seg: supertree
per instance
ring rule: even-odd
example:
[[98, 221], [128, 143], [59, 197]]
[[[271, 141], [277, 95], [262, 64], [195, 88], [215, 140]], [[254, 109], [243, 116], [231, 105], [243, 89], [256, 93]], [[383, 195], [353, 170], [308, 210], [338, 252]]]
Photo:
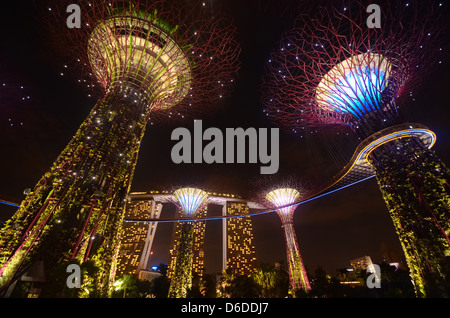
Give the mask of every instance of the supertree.
[[[206, 2], [190, 1], [78, 1], [81, 25], [77, 28], [75, 20], [70, 20], [68, 2], [56, 0], [44, 8], [48, 25], [53, 27], [61, 55], [67, 54], [93, 84], [87, 86], [99, 88], [101, 96], [72, 139], [0, 232], [0, 284], [4, 289], [21, 275], [24, 268], [42, 259], [47, 280], [42, 295], [59, 296], [72, 292], [66, 288], [66, 268], [68, 263], [92, 264], [94, 269], [87, 272], [77, 296], [107, 296], [113, 282], [115, 262], [119, 246], [118, 237], [124, 206], [136, 164], [141, 141], [150, 115], [166, 111], [171, 118], [172, 107], [190, 110], [199, 105], [212, 105], [224, 97], [233, 84], [233, 78], [238, 68], [239, 47], [233, 38], [236, 30], [228, 17], [215, 11]], [[69, 28], [70, 21], [75, 23], [75, 28]]]
[[[171, 298], [182, 298], [186, 297], [188, 288], [190, 288], [192, 284], [192, 271], [193, 253], [192, 249], [193, 241], [193, 232], [194, 222], [190, 221], [184, 221], [181, 225], [181, 233], [175, 261], [174, 270], [171, 280], [168, 297]], [[178, 207], [179, 207], [182, 217], [187, 219], [195, 217], [196, 213], [206, 204], [208, 197], [208, 193], [198, 188], [186, 187], [174, 191], [173, 196]]]
[[294, 226], [294, 213], [297, 206], [292, 204], [300, 201], [312, 191], [294, 177], [275, 177], [272, 176], [264, 178], [260, 178], [252, 183], [256, 191], [251, 195], [264, 206], [272, 208], [278, 208], [277, 213], [281, 221], [284, 235], [290, 284], [290, 288], [292, 292], [299, 290], [308, 292], [311, 288], [304, 264], [302, 260]]
[[413, 90], [423, 79], [425, 73], [441, 63], [440, 55], [444, 52], [448, 34], [448, 11], [445, 3], [388, 1], [377, 2], [381, 11], [379, 16], [381, 24], [377, 27], [370, 13], [369, 3], [357, 1], [341, 2], [327, 2], [327, 7], [319, 7], [314, 14], [302, 15], [291, 30], [282, 37], [279, 50], [273, 53], [267, 65], [268, 74], [264, 82], [264, 96], [265, 112], [291, 131], [300, 134], [307, 130], [329, 127], [351, 129], [362, 142], [346, 170], [363, 165], [375, 174], [381, 191], [403, 248], [417, 296], [448, 296], [450, 241], [449, 237], [450, 227], [450, 172], [429, 148], [434, 144], [435, 134], [422, 125], [409, 122], [411, 115], [403, 111]]

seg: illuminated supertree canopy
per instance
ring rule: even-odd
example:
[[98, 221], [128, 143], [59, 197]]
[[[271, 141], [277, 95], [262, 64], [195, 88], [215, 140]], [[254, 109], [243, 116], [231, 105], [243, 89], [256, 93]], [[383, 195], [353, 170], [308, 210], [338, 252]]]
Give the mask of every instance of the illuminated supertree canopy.
[[[277, 189], [267, 193], [266, 198], [269, 201], [276, 207], [280, 207], [288, 205], [298, 201], [300, 197], [300, 193], [296, 189], [288, 188], [283, 188], [281, 189]], [[293, 214], [296, 206], [288, 206], [290, 207], [280, 208], [278, 212], [280, 216], [283, 220], [288, 222], [292, 222]]]
[[311, 288], [310, 284], [302, 258], [296, 236], [293, 222], [296, 205], [289, 205], [300, 201], [304, 194], [300, 192], [303, 188], [307, 192], [305, 187], [297, 187], [299, 183], [292, 178], [281, 183], [273, 180], [275, 178], [269, 178], [260, 182], [259, 187], [261, 192], [256, 195], [264, 205], [274, 208], [278, 208], [277, 213], [281, 220], [285, 240], [288, 268], [290, 280], [290, 287], [292, 291], [301, 290], [308, 292]]
[[450, 211], [450, 174], [448, 169], [429, 148], [432, 144], [426, 143], [401, 112], [402, 108], [407, 108], [408, 97], [428, 72], [441, 63], [448, 41], [445, 37], [448, 33], [448, 9], [444, 2], [415, 2], [383, 1], [378, 3], [381, 15], [380, 27], [371, 27], [368, 22], [368, 4], [356, 1], [349, 3], [339, 1], [330, 3], [299, 19], [293, 29], [285, 34], [280, 43], [280, 48], [272, 54], [267, 64], [268, 74], [263, 85], [265, 112], [294, 133], [301, 134], [312, 129], [334, 126], [348, 126], [362, 141], [361, 146], [371, 142], [372, 147], [365, 159], [375, 174], [404, 251], [416, 292], [419, 297], [449, 295], [448, 282], [450, 271], [447, 258], [450, 253], [449, 225]]
[[443, 61], [446, 45], [444, 27], [445, 11], [442, 2], [412, 3], [397, 1], [382, 1], [379, 5], [381, 12], [381, 28], [366, 26], [369, 15], [366, 3], [355, 1], [348, 3], [344, 1], [334, 1], [327, 7], [316, 7], [314, 11], [300, 17], [293, 28], [284, 35], [276, 52], [272, 54], [267, 63], [268, 75], [265, 80], [263, 101], [266, 107], [264, 111], [289, 130], [299, 134], [309, 127], [322, 127], [326, 125], [348, 125], [363, 139], [372, 133], [396, 123], [403, 122], [398, 109], [407, 102], [408, 96], [423, 79], [424, 73], [429, 72]]
[[[193, 253], [192, 247], [193, 243], [193, 222], [183, 222], [181, 225], [181, 234], [174, 267], [174, 273], [171, 280], [168, 297], [173, 298], [185, 298], [188, 290], [192, 285], [192, 275]], [[179, 207], [182, 216], [188, 218], [192, 218], [207, 201], [208, 197], [208, 193], [200, 189], [191, 187], [186, 187], [175, 190], [173, 194], [176, 203]]]
[[207, 192], [197, 188], [192, 188], [188, 187], [186, 188], [182, 188], [174, 191], [173, 196], [177, 201], [181, 209], [182, 213], [185, 217], [193, 217], [199, 209], [204, 203], [208, 196]]
[[67, 291], [64, 281], [53, 276], [67, 266], [68, 262], [83, 264], [90, 261], [97, 269], [93, 275], [84, 281], [79, 296], [105, 296], [111, 288], [114, 279], [115, 261], [119, 245], [117, 241], [125, 202], [137, 161], [140, 145], [150, 115], [157, 111], [165, 112], [169, 118], [183, 117], [182, 113], [171, 113], [175, 106], [190, 112], [202, 105], [210, 106], [224, 98], [232, 86], [238, 66], [239, 47], [233, 38], [236, 30], [225, 15], [217, 13], [206, 2], [186, 1], [144, 1], [83, 1], [79, 3], [82, 23], [79, 28], [68, 28], [67, 1], [55, 1], [44, 10], [48, 24], [52, 26], [58, 45], [62, 56], [66, 54], [87, 80], [88, 86], [100, 93], [100, 98], [73, 138], [61, 153], [52, 166], [22, 203], [17, 211], [0, 232], [0, 284], [5, 290], [18, 276], [21, 269], [44, 258], [44, 270], [49, 279], [43, 295], [56, 295], [64, 290], [70, 293], [79, 291]]
[[[139, 91], [123, 91], [123, 97], [132, 100], [137, 96], [148, 101], [148, 106], [141, 114], [151, 120], [155, 117], [181, 118], [188, 114], [204, 112], [203, 105], [210, 102], [210, 107], [217, 105], [217, 101], [227, 96], [234, 83], [239, 63], [238, 58], [240, 51], [238, 44], [234, 39], [235, 29], [230, 18], [223, 14], [219, 15], [206, 2], [186, 0], [181, 3], [173, 0], [160, 0], [150, 3], [139, 1], [116, 1], [84, 1], [80, 4], [83, 24], [81, 28], [60, 28], [59, 25], [66, 24], [66, 6], [60, 5], [54, 7], [49, 4], [48, 13], [54, 21], [49, 25], [54, 28], [56, 46], [68, 60], [63, 65], [63, 70], [72, 67], [78, 81], [91, 91], [102, 94], [114, 87], [126, 82]], [[60, 76], [66, 76], [63, 71]]]

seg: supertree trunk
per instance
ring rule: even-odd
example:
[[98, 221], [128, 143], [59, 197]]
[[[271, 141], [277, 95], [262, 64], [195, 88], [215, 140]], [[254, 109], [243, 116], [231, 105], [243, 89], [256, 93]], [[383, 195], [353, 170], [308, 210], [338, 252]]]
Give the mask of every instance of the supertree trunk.
[[[117, 252], [118, 231], [120, 227], [125, 200], [130, 186], [146, 124], [149, 119], [165, 115], [169, 118], [184, 118], [181, 109], [192, 114], [203, 105], [222, 99], [235, 80], [231, 77], [238, 69], [239, 44], [233, 39], [236, 29], [227, 17], [214, 14], [204, 2], [178, 1], [133, 1], [123, 0], [97, 1], [79, 1], [82, 25], [81, 29], [67, 27], [67, 1], [52, 0], [50, 5], [42, 5], [42, 20], [54, 36], [55, 47], [72, 63], [76, 64], [81, 76], [89, 89], [94, 88], [102, 97], [71, 141], [0, 233], [0, 288], [6, 289], [21, 273], [38, 260], [43, 260], [47, 277], [42, 296], [65, 296], [67, 262], [74, 262], [85, 266], [86, 274], [78, 296], [106, 296], [113, 282]], [[179, 110], [172, 113], [174, 106]]]
[[279, 187], [265, 194], [265, 200], [269, 201], [275, 206], [280, 208], [277, 213], [281, 221], [284, 234], [287, 259], [290, 281], [290, 286], [292, 291], [301, 290], [307, 292], [311, 289], [304, 265], [301, 257], [293, 223], [293, 219], [295, 208], [295, 206], [286, 206], [297, 201], [301, 195], [299, 191], [295, 189], [298, 185], [295, 179], [291, 179], [283, 182], [288, 187]]
[[[93, 279], [101, 296], [106, 293], [108, 285], [108, 275], [117, 241], [117, 232], [122, 220], [124, 204], [131, 182], [141, 140], [145, 130], [146, 120], [141, 114], [148, 106], [148, 101], [140, 99], [133, 95], [133, 90], [122, 87], [113, 90], [98, 102], [71, 141], [33, 190], [23, 202], [18, 211], [1, 231], [1, 278], [3, 286], [21, 273], [16, 271], [19, 267], [24, 268], [38, 260], [44, 260], [49, 291], [64, 290], [65, 278], [56, 276], [58, 272], [55, 268], [65, 269], [68, 263], [76, 261], [80, 263], [91, 260], [95, 263], [97, 271]], [[130, 101], [124, 95], [132, 96], [135, 109], [129, 107]], [[39, 248], [32, 248], [35, 244]]]
[[419, 141], [412, 138], [402, 138], [379, 147], [369, 156], [369, 160], [375, 169], [378, 183], [401, 243], [416, 292], [419, 297], [450, 297], [450, 292], [450, 238], [450, 174], [448, 169], [434, 154]]
[[307, 293], [311, 288], [302, 259], [300, 253], [295, 232], [292, 221], [283, 223], [284, 234], [287, 252], [288, 270], [289, 270], [290, 284], [293, 291], [302, 289]]
[[[171, 280], [168, 297], [171, 298], [185, 298], [187, 294], [187, 291], [192, 285], [193, 258], [194, 258], [193, 248], [194, 240], [193, 242], [195, 225], [192, 221], [185, 221], [181, 226], [181, 231], [179, 243], [175, 258], [174, 271]], [[174, 203], [180, 207], [180, 212], [183, 217], [192, 218], [208, 200], [208, 193], [198, 188], [186, 187], [175, 190], [174, 193]]]
[[193, 222], [184, 222], [181, 226], [181, 230], [180, 241], [176, 256], [176, 262], [174, 271], [171, 280], [168, 297], [171, 298], [185, 298], [187, 294], [187, 290], [192, 286], [192, 275], [193, 253], [193, 244], [194, 226]]

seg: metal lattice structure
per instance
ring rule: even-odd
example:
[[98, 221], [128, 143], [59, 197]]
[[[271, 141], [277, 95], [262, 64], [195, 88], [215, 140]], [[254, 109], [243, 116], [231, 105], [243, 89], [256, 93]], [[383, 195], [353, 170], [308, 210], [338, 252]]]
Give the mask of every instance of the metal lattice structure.
[[[308, 292], [311, 288], [301, 256], [293, 223], [293, 217], [296, 206], [290, 206], [288, 207], [280, 208], [277, 212], [281, 220], [284, 233], [290, 281], [290, 286], [292, 290], [297, 290], [301, 289]], [[266, 200], [272, 203], [273, 207], [281, 207], [295, 202], [300, 198], [300, 194], [298, 190], [290, 188], [281, 188], [273, 190], [266, 194]]]
[[273, 53], [267, 64], [268, 74], [263, 86], [265, 113], [293, 133], [301, 135], [313, 128], [334, 127], [349, 127], [362, 141], [348, 165], [323, 188], [329, 192], [375, 174], [404, 251], [417, 296], [449, 296], [450, 290], [446, 287], [450, 274], [450, 269], [447, 258], [450, 253], [450, 223], [450, 172], [430, 149], [435, 140], [435, 134], [421, 124], [410, 124], [401, 111], [406, 105], [413, 88], [424, 78], [424, 74], [440, 64], [448, 42], [444, 36], [448, 35], [447, 8], [443, 2], [417, 2], [383, 1], [378, 3], [382, 14], [381, 27], [369, 27], [367, 4], [359, 1], [336, 1], [307, 15], [300, 17], [293, 28], [283, 36], [278, 50]]
[[290, 293], [295, 296], [299, 291], [308, 293], [311, 287], [303, 260], [301, 255], [298, 241], [294, 225], [294, 214], [298, 204], [305, 200], [314, 196], [316, 189], [311, 188], [309, 182], [305, 180], [301, 180], [295, 176], [291, 175], [278, 175], [261, 177], [253, 182], [252, 187], [254, 191], [251, 195], [257, 203], [261, 206], [260, 209], [271, 209], [270, 212], [276, 212], [280, 219], [284, 237], [289, 277], [289, 283]]
[[[85, 121], [45, 175], [41, 179], [0, 232], [0, 285], [4, 290], [21, 275], [22, 271], [37, 261], [44, 259], [44, 271], [48, 278], [42, 295], [54, 296], [64, 292], [77, 297], [105, 297], [112, 289], [118, 248], [118, 234], [122, 221], [124, 206], [138, 158], [139, 149], [149, 117], [157, 112], [164, 113], [171, 119], [183, 117], [181, 110], [193, 110], [200, 105], [212, 105], [226, 96], [233, 84], [233, 78], [238, 68], [239, 47], [233, 38], [236, 31], [226, 16], [217, 12], [204, 2], [188, 1], [110, 1], [79, 1], [82, 24], [80, 28], [67, 28], [66, 1], [53, 1], [43, 17], [53, 29], [58, 48], [89, 82], [88, 86], [100, 93], [100, 97]], [[96, 270], [83, 281], [82, 289], [69, 291], [57, 274], [65, 269], [69, 263], [92, 264]]]
[[267, 75], [263, 84], [263, 101], [266, 115], [272, 117], [286, 129], [296, 134], [301, 134], [309, 128], [334, 125], [350, 127], [362, 140], [383, 128], [403, 123], [398, 109], [407, 102], [407, 95], [423, 80], [424, 72], [429, 72], [441, 62], [445, 49], [444, 26], [445, 9], [441, 3], [431, 2], [426, 4], [406, 3], [399, 1], [383, 1], [379, 4], [382, 15], [382, 28], [371, 28], [366, 25], [368, 16], [366, 3], [358, 1], [333, 1], [328, 7], [319, 6], [313, 11], [300, 16], [291, 30], [285, 33], [280, 42], [280, 46], [271, 56], [267, 64]]

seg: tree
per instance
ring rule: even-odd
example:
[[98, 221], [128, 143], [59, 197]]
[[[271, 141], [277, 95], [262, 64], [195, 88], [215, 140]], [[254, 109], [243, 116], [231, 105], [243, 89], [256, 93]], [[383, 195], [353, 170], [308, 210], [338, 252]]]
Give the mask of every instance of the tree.
[[151, 281], [147, 280], [138, 280], [136, 284], [137, 290], [139, 294], [140, 297], [145, 298], [150, 296], [151, 292], [151, 288], [152, 284]]
[[232, 297], [237, 298], [255, 298], [259, 296], [259, 286], [251, 275], [238, 275], [235, 279], [233, 283], [233, 292]]
[[203, 288], [201, 291], [205, 298], [216, 298], [217, 293], [216, 288], [216, 275], [214, 274], [204, 274], [203, 277]]
[[114, 292], [123, 291], [122, 296], [122, 298], [132, 297], [136, 297], [139, 295], [137, 285], [137, 281], [136, 277], [129, 275], [125, 275], [120, 279], [116, 280], [114, 284]]
[[170, 284], [170, 279], [165, 275], [155, 278], [151, 281], [151, 285], [150, 290], [151, 294], [156, 298], [167, 298]]
[[223, 297], [232, 298], [253, 298], [259, 296], [259, 286], [255, 281], [252, 275], [235, 275], [228, 269], [223, 272], [219, 289]]
[[280, 263], [275, 266], [265, 263], [261, 263], [260, 265], [252, 275], [253, 278], [258, 285], [260, 289], [262, 297], [279, 298], [285, 297], [288, 295], [289, 287], [289, 276]]

